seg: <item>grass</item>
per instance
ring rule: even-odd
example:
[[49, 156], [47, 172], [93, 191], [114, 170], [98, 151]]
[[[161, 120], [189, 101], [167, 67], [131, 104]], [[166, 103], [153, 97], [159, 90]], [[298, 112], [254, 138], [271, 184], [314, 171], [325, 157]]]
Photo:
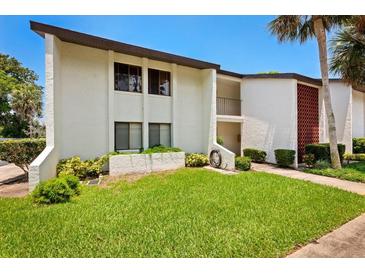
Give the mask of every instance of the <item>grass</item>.
[[34, 206], [29, 198], [0, 198], [0, 257], [282, 257], [300, 244], [304, 244], [330, 231], [365, 211], [365, 198], [358, 195], [336, 189], [271, 174], [255, 172], [246, 172], [233, 176], [229, 176], [202, 169], [182, 169], [174, 173], [158, 174], [143, 177], [134, 183], [120, 182], [113, 184], [108, 188], [94, 187], [84, 187], [80, 196], [69, 203], [46, 206]]
[[305, 169], [305, 172], [331, 177], [333, 177], [346, 180], [358, 182], [365, 183], [365, 162], [358, 162], [356, 163], [351, 163], [343, 166], [343, 168], [338, 170], [330, 168], [322, 169]]

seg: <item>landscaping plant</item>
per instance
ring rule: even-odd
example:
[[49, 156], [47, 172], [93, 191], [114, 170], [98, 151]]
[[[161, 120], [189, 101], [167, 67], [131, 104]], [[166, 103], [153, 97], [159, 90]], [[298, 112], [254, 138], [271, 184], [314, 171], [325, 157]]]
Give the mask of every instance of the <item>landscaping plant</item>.
[[75, 193], [71, 188], [67, 180], [62, 177], [58, 177], [39, 183], [36, 187], [32, 194], [33, 202], [41, 204], [46, 204], [63, 203], [69, 201]]
[[[330, 148], [329, 143], [318, 143], [316, 144], [307, 144], [305, 147], [305, 153], [308, 154], [312, 154], [316, 157], [315, 158], [316, 161], [321, 160], [325, 160], [329, 162], [331, 161], [330, 152]], [[345, 152], [345, 145], [343, 144], [338, 144], [338, 149], [340, 157], [341, 162], [341, 164], [343, 160], [343, 156]]]
[[13, 163], [19, 167], [24, 171], [27, 176], [28, 174], [29, 166], [32, 161], [43, 151], [46, 145], [46, 140], [42, 138], [38, 139], [18, 139], [12, 140], [0, 141], [0, 159], [8, 162]]
[[236, 157], [235, 160], [235, 165], [236, 169], [243, 171], [245, 171], [250, 170], [251, 166], [251, 158], [247, 157]]
[[275, 156], [277, 164], [282, 167], [288, 167], [294, 164], [295, 156], [295, 150], [285, 149], [277, 149], [273, 152], [275, 152]]
[[180, 152], [183, 151], [179, 148], [173, 147], [168, 147], [161, 145], [159, 146], [155, 146], [151, 148], [149, 148], [143, 151], [142, 154], [162, 153], [176, 152]]
[[365, 153], [365, 138], [354, 138], [352, 139], [353, 143], [353, 153]]
[[224, 145], [224, 142], [223, 137], [219, 136], [217, 136], [217, 144], [218, 144], [222, 146]]
[[201, 167], [205, 166], [209, 164], [209, 160], [207, 155], [203, 154], [193, 153], [186, 155], [185, 162], [186, 167]]
[[313, 167], [316, 162], [314, 154], [306, 154], [304, 155], [303, 156], [303, 161], [306, 165], [306, 166], [310, 168]]
[[244, 157], [245, 156], [250, 157], [253, 162], [260, 163], [265, 162], [267, 154], [265, 153], [267, 152], [257, 149], [251, 148], [247, 148], [243, 150]]

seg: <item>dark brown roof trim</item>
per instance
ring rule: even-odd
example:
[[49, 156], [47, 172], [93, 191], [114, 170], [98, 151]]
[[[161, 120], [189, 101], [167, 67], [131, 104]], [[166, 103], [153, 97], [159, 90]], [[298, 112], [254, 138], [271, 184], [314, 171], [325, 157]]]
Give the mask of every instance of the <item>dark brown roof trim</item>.
[[264, 78], [279, 79], [295, 79], [302, 82], [308, 83], [313, 85], [322, 86], [322, 82], [320, 79], [316, 79], [312, 78], [302, 75], [295, 73], [278, 73], [276, 74], [247, 74], [243, 76], [243, 78], [252, 79], [260, 79]]
[[140, 57], [144, 57], [159, 61], [167, 62], [200, 69], [205, 69], [210, 68], [219, 70], [220, 65], [194, 59], [159, 51], [123, 43], [115, 41], [70, 30], [41, 23], [30, 21], [30, 28], [43, 37], [45, 33], [52, 34], [59, 38], [62, 41], [105, 50], [112, 50], [117, 52]]
[[233, 72], [224, 70], [218, 70], [217, 73], [220, 74], [233, 77], [239, 78], [243, 78], [243, 74]]

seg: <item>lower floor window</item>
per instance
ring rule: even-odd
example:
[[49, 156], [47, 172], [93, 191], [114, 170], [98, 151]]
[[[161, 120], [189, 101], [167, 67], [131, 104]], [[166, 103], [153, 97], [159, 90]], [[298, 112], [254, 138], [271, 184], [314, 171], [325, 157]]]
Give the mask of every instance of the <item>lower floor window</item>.
[[141, 149], [142, 147], [142, 124], [140, 123], [115, 122], [115, 151], [122, 150], [137, 149]]
[[149, 147], [157, 146], [160, 145], [167, 146], [167, 147], [171, 146], [171, 128], [170, 124], [166, 124], [150, 123], [149, 126]]

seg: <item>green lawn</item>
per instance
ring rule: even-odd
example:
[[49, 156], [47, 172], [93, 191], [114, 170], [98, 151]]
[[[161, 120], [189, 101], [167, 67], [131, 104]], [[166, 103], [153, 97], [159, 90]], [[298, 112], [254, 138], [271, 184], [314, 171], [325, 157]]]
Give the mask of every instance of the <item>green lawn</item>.
[[365, 162], [356, 162], [358, 163], [353, 163], [346, 165], [344, 165], [342, 169], [338, 170], [336, 170], [331, 168], [323, 169], [305, 169], [305, 172], [331, 177], [358, 182], [365, 183]]
[[0, 257], [277, 257], [284, 256], [299, 244], [304, 244], [330, 231], [365, 211], [365, 198], [354, 194], [331, 188], [270, 174], [254, 172], [246, 172], [233, 176], [229, 176], [202, 169], [183, 169], [171, 174], [147, 176], [134, 183], [119, 182], [109, 188], [85, 187], [81, 195], [69, 203], [47, 206], [34, 206], [29, 198], [0, 198]]

